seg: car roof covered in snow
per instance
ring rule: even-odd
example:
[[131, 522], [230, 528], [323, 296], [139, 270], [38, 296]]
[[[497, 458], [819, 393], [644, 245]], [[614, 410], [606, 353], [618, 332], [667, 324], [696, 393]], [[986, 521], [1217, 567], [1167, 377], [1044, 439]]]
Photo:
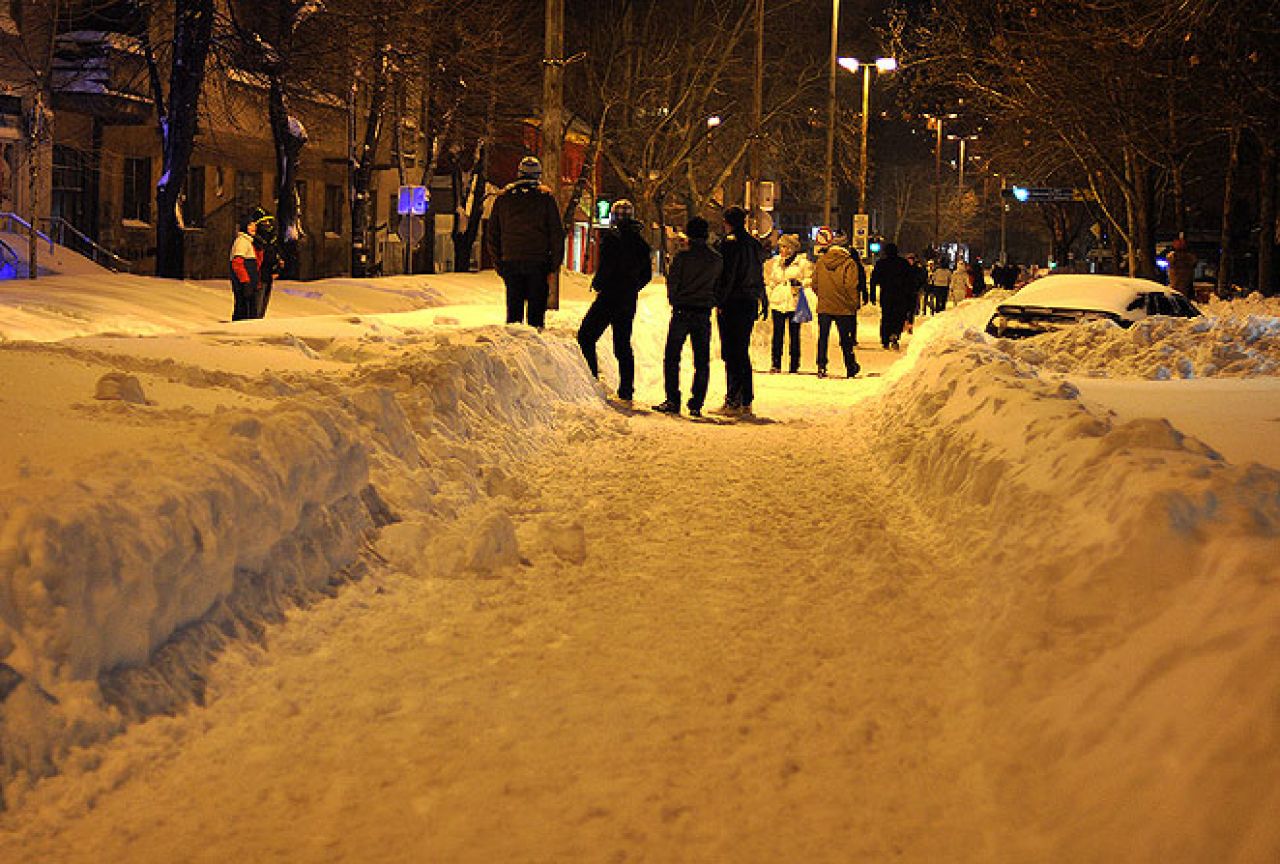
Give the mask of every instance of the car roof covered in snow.
[[1000, 306], [1030, 306], [1066, 309], [1123, 312], [1138, 295], [1155, 292], [1167, 293], [1171, 290], [1162, 284], [1145, 279], [1105, 275], [1081, 274], [1048, 275], [1029, 283], [1004, 301]]

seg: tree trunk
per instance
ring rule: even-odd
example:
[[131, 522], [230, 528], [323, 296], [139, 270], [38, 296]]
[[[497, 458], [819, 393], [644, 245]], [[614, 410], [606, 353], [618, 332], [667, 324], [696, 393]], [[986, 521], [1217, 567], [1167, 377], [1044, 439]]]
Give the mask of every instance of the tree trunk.
[[575, 213], [588, 186], [593, 185], [596, 161], [603, 138], [607, 108], [602, 113], [593, 130], [592, 136], [585, 151], [584, 158], [580, 171], [564, 209], [562, 219], [566, 231], [572, 231]]
[[181, 279], [185, 274], [183, 231], [179, 223], [178, 202], [187, 177], [197, 124], [199, 97], [203, 82], [205, 65], [210, 46], [215, 10], [213, 0], [176, 0], [173, 58], [170, 76], [168, 111], [160, 116], [163, 153], [163, 168], [156, 195], [156, 273], [159, 277]]
[[278, 75], [271, 75], [268, 107], [277, 164], [276, 213], [280, 235], [282, 270], [282, 278], [298, 279], [300, 268], [298, 247], [303, 231], [299, 213], [296, 183], [301, 151], [308, 140], [306, 131], [299, 121], [289, 115], [282, 83]]
[[1260, 219], [1257, 281], [1257, 288], [1266, 296], [1272, 296], [1274, 292], [1273, 279], [1273, 268], [1277, 221], [1276, 183], [1277, 153], [1276, 146], [1270, 142], [1263, 142], [1262, 147], [1260, 179]]
[[351, 271], [354, 278], [367, 278], [373, 274], [373, 263], [370, 258], [370, 187], [386, 109], [388, 85], [389, 58], [380, 47], [374, 65], [374, 75], [363, 137], [358, 152], [352, 154], [351, 191]]
[[487, 182], [487, 166], [489, 155], [489, 146], [483, 142], [477, 147], [476, 162], [471, 172], [465, 202], [461, 202], [460, 206], [466, 206], [464, 229], [454, 234], [455, 252], [455, 272], [470, 272], [472, 261], [471, 257], [480, 228], [483, 212], [484, 193]]
[[1232, 229], [1235, 176], [1238, 169], [1241, 129], [1239, 125], [1233, 125], [1228, 132], [1228, 157], [1224, 182], [1223, 203], [1216, 291], [1218, 296], [1224, 298], [1230, 295], [1232, 282]]

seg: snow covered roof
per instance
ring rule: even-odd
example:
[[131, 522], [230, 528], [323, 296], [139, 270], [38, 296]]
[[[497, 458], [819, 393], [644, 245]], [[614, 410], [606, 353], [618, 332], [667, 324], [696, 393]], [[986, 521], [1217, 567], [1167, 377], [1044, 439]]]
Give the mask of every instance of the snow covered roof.
[[1154, 292], [1169, 292], [1168, 287], [1150, 280], [1117, 276], [1086, 274], [1063, 274], [1044, 277], [1030, 283], [1003, 302], [1000, 306], [1037, 306], [1065, 309], [1123, 312], [1138, 295]]

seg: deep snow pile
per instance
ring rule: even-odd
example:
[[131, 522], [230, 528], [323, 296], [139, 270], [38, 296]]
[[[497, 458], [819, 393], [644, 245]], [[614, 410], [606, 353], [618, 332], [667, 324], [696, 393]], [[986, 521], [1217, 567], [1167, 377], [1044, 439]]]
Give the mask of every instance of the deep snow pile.
[[1151, 379], [1266, 376], [1280, 374], [1280, 299], [1256, 296], [1233, 302], [1214, 301], [1205, 308], [1205, 317], [1188, 319], [1158, 317], [1144, 320], [1127, 329], [1106, 321], [1096, 321], [1026, 340], [1000, 340], [999, 347], [1010, 355], [1046, 369], [1099, 377], [1139, 377]]
[[938, 519], [985, 563], [978, 602], [981, 637], [974, 647], [985, 731], [1002, 757], [986, 771], [994, 796], [1012, 821], [1001, 860], [1093, 860], [1262, 860], [1280, 847], [1280, 791], [1275, 704], [1280, 688], [1280, 471], [1226, 464], [1208, 448], [1158, 418], [1121, 423], [1088, 411], [1070, 383], [1049, 381], [970, 330], [967, 337], [929, 344], [875, 408], [876, 441], [885, 461], [895, 467]]

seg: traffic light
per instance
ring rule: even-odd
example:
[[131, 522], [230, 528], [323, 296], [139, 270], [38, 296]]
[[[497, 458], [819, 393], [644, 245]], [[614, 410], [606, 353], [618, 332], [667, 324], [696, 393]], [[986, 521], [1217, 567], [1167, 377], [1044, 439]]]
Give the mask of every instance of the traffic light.
[[610, 219], [610, 213], [612, 205], [612, 200], [605, 198], [597, 198], [595, 206], [596, 214], [596, 222], [602, 224], [608, 223]]
[[883, 246], [882, 237], [876, 236], [869, 239], [868, 249], [871, 254], [879, 254], [881, 251]]

